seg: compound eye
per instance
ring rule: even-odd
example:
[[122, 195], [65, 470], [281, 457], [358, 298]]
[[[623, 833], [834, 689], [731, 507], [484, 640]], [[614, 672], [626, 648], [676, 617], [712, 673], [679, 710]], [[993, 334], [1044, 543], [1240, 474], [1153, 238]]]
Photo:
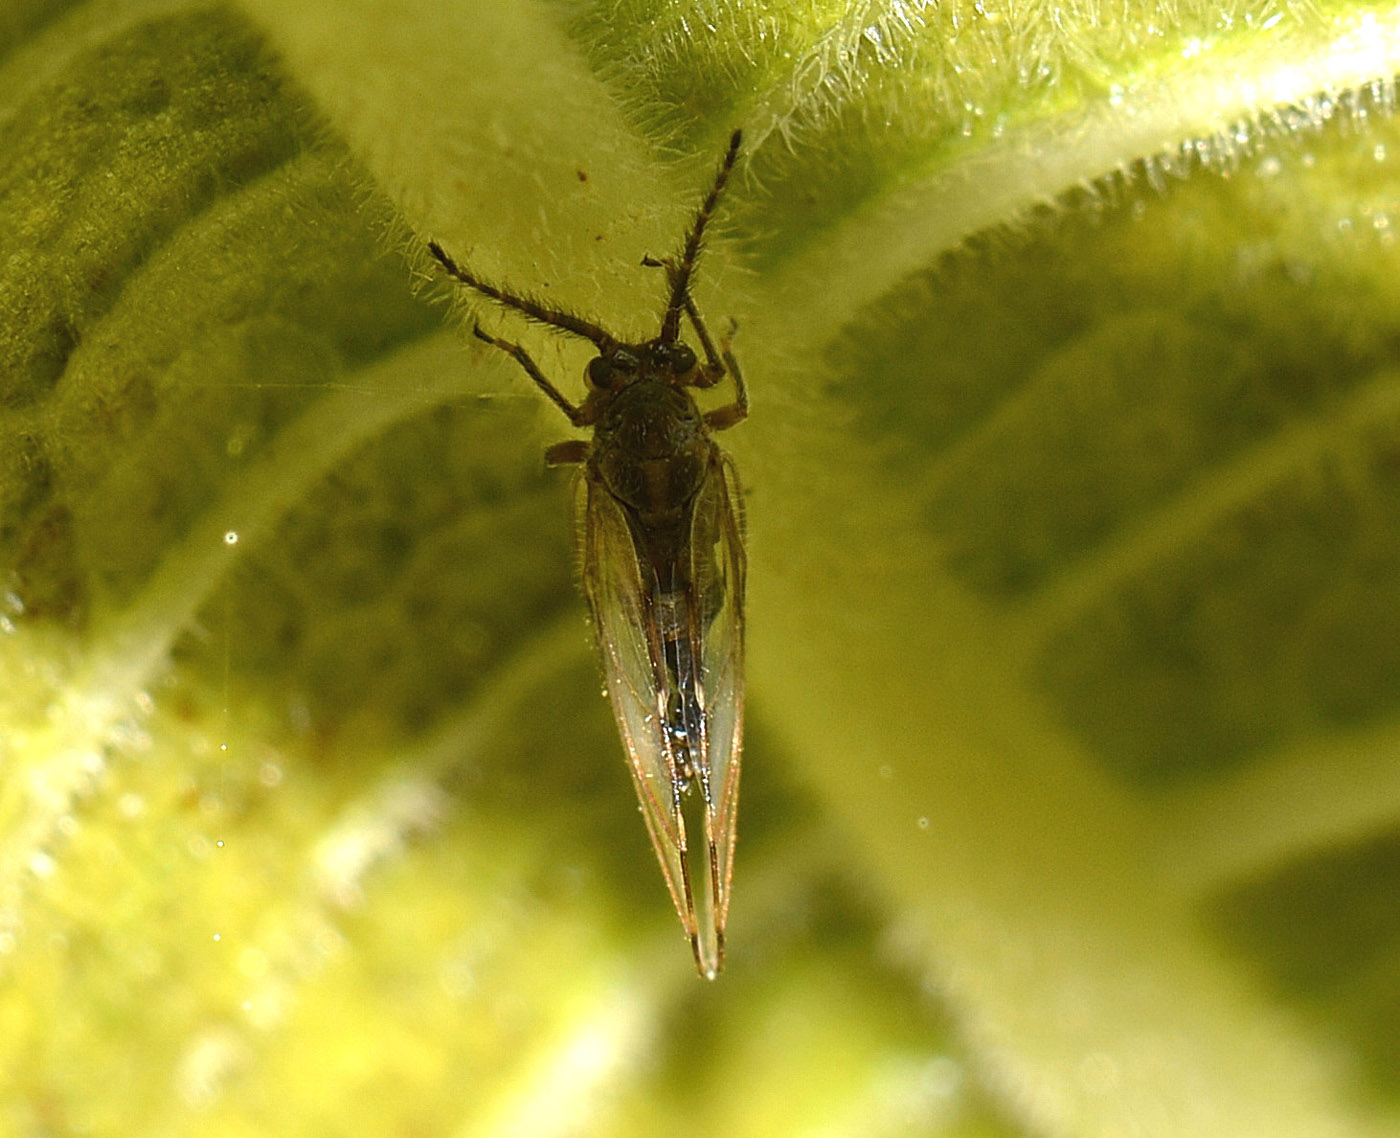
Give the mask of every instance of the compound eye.
[[670, 365], [677, 374], [684, 374], [689, 372], [696, 366], [697, 360], [694, 352], [688, 345], [681, 343], [670, 346]]
[[591, 388], [602, 389], [608, 389], [612, 382], [613, 368], [610, 361], [603, 357], [596, 357], [589, 361], [586, 370], [586, 381]]

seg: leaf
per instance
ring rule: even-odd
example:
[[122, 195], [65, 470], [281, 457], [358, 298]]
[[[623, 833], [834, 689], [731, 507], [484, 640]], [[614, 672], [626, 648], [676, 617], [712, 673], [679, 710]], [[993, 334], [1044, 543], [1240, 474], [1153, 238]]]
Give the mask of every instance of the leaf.
[[[1392, 1131], [1400, 1078], [1394, 1024], [1400, 671], [1393, 88], [1398, 43], [1390, 10], [1151, 5], [1122, 9], [895, 3], [335, 4], [248, 0], [239, 9], [149, 0], [0, 7], [0, 771], [0, 1126], [16, 1133], [312, 1132], [1377, 1135]], [[716, 322], [733, 315], [755, 412], [726, 438], [749, 490], [751, 721], [728, 971], [714, 987], [697, 983], [630, 795], [571, 578], [565, 482], [538, 457], [568, 430], [513, 366], [459, 335], [464, 320], [520, 337], [566, 387], [587, 356], [437, 283], [420, 244], [431, 236], [483, 275], [576, 306], [629, 336], [651, 334], [659, 284], [640, 259], [673, 249], [732, 127], [745, 127], [746, 155], [703, 261], [698, 300]]]

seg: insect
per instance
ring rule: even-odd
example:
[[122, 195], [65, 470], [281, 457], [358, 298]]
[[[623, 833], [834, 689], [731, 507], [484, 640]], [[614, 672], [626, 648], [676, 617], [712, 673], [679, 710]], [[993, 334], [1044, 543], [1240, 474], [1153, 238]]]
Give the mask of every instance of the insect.
[[[744, 420], [749, 408], [743, 377], [725, 336], [716, 348], [690, 292], [705, 230], [738, 157], [742, 134], [736, 130], [678, 257], [646, 258], [642, 264], [666, 270], [667, 301], [658, 336], [641, 342], [625, 342], [591, 320], [492, 285], [457, 264], [435, 241], [427, 247], [449, 276], [529, 319], [591, 341], [599, 353], [585, 367], [586, 398], [576, 405], [560, 392], [521, 346], [474, 328], [475, 336], [510, 355], [576, 428], [592, 428], [592, 438], [563, 441], [545, 451], [548, 465], [580, 464], [577, 486], [583, 587], [592, 614], [606, 685], [648, 831], [702, 977], [713, 979], [723, 967], [742, 747], [745, 559], [740, 489], [733, 465], [711, 436]], [[735, 400], [711, 411], [700, 411], [689, 389], [712, 387], [730, 376]], [[693, 330], [704, 359], [681, 339], [683, 316]]]

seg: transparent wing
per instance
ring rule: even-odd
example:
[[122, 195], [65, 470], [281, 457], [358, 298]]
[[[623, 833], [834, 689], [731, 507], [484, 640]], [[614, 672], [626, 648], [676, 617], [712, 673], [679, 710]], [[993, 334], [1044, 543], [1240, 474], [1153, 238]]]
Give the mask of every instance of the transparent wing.
[[737, 486], [730, 465], [717, 453], [695, 503], [688, 537], [672, 564], [654, 565], [641, 555], [622, 507], [601, 487], [585, 479], [582, 518], [585, 591], [592, 611], [609, 694], [644, 817], [677, 910], [692, 943], [700, 973], [713, 977], [721, 968], [732, 862], [742, 720], [742, 674], [744, 558]]
[[698, 773], [705, 804], [704, 831], [709, 882], [702, 901], [701, 924], [716, 929], [716, 955], [722, 961], [724, 929], [727, 923], [738, 801], [744, 702], [743, 678], [745, 561], [741, 496], [732, 462], [717, 453], [711, 471], [696, 500], [691, 539], [692, 578], [699, 617], [698, 688], [703, 693], [704, 733]]
[[689, 935], [697, 935], [686, 858], [686, 837], [681, 807], [682, 775], [674, 740], [666, 728], [669, 687], [654, 613], [653, 584], [643, 585], [643, 569], [623, 509], [604, 488], [584, 477], [582, 518], [583, 585], [592, 613], [609, 698], [628, 757], [636, 793], [673, 900]]

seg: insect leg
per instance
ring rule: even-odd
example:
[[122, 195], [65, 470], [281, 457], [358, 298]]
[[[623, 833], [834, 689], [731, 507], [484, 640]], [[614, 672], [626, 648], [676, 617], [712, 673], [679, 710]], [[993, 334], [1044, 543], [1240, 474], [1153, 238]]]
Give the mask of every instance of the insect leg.
[[545, 461], [547, 466], [551, 467], [585, 462], [588, 456], [589, 444], [587, 440], [575, 439], [553, 444], [545, 450]]
[[726, 373], [725, 365], [716, 353], [715, 346], [699, 313], [693, 298], [687, 290], [684, 299], [684, 309], [699, 340], [706, 357], [705, 381], [695, 386], [709, 387], [717, 383]]
[[429, 251], [449, 275], [458, 281], [504, 305], [514, 308], [532, 319], [590, 340], [605, 354], [616, 347], [616, 340], [598, 325], [561, 309], [550, 307], [530, 298], [509, 293], [479, 278], [459, 265], [433, 240], [428, 243]]
[[[687, 290], [683, 299], [683, 307], [692, 324], [706, 357], [706, 365], [692, 385], [701, 388], [713, 387], [727, 374], [725, 364], [717, 352], [692, 296]], [[668, 257], [657, 259], [646, 255], [641, 263], [646, 267], [665, 267], [669, 282], [674, 284], [679, 271], [674, 258]], [[726, 347], [726, 358], [733, 359], [728, 353]]]
[[545, 395], [560, 408], [574, 426], [581, 427], [589, 425], [595, 416], [586, 408], [578, 407], [568, 401], [542, 372], [529, 355], [520, 345], [497, 338], [481, 330], [479, 326], [473, 328], [474, 334], [480, 339], [512, 356], [523, 368]]
[[730, 329], [720, 344], [720, 352], [729, 374], [733, 378], [735, 389], [735, 401], [731, 404], [705, 413], [704, 420], [709, 427], [716, 430], [722, 430], [731, 427], [744, 420], [748, 413], [748, 402], [747, 389], [737, 360], [731, 351], [730, 339], [738, 326], [731, 321]]

